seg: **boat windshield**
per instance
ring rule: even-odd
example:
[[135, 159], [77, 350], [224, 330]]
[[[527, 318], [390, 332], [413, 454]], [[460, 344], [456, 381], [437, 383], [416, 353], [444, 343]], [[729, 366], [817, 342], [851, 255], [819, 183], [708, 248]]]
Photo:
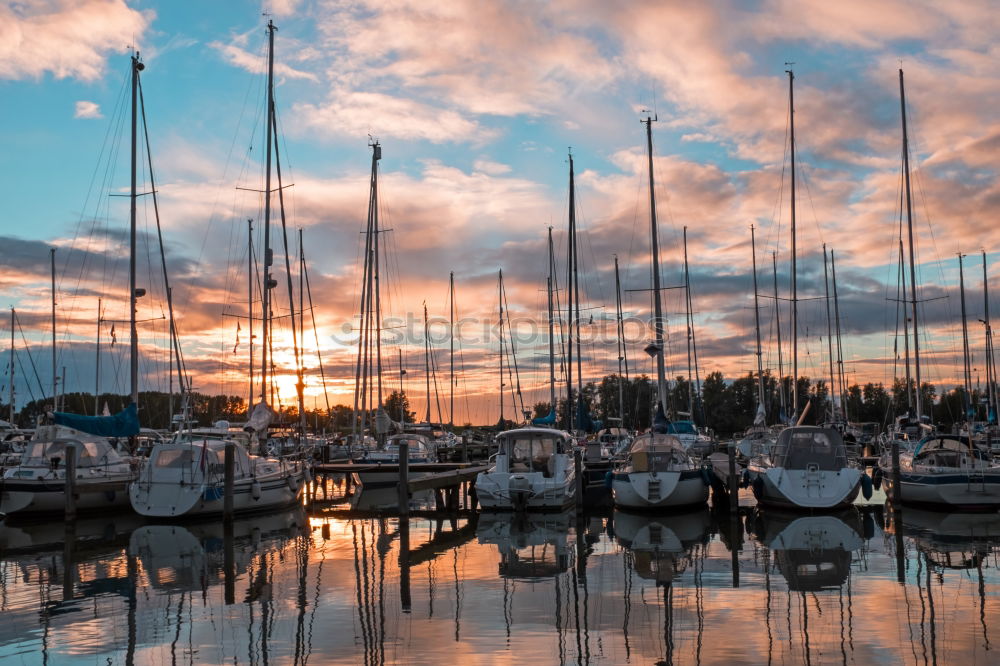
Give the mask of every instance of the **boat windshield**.
[[847, 466], [846, 449], [840, 434], [835, 430], [825, 428], [805, 427], [798, 428], [792, 427], [782, 431], [779, 436], [775, 453], [775, 465], [789, 469], [839, 470]]
[[[61, 441], [49, 442], [40, 441], [29, 444], [22, 459], [22, 465], [29, 466], [50, 466], [54, 460], [64, 463], [66, 459], [66, 446], [72, 442]], [[77, 467], [93, 467], [122, 462], [120, 456], [108, 443], [97, 441], [88, 441], [86, 442], [75, 442], [78, 452]]]
[[501, 449], [506, 451], [510, 457], [510, 471], [550, 472], [549, 463], [553, 455], [564, 451], [564, 443], [563, 438], [551, 433], [529, 433], [507, 434]]

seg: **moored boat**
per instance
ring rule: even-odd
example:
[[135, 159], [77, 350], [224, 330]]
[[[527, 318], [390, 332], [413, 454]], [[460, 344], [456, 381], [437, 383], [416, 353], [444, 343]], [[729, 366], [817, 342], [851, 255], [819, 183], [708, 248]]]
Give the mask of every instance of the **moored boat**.
[[635, 438], [623, 463], [610, 472], [611, 488], [615, 506], [632, 509], [670, 508], [689, 507], [705, 503], [708, 499], [709, 473], [693, 460], [676, 436], [658, 433], [648, 433]]
[[576, 475], [571, 455], [573, 440], [569, 433], [549, 428], [527, 427], [503, 432], [497, 438], [499, 448], [492, 468], [478, 475], [475, 484], [478, 500], [484, 509], [505, 510], [560, 509], [573, 503], [576, 498]]

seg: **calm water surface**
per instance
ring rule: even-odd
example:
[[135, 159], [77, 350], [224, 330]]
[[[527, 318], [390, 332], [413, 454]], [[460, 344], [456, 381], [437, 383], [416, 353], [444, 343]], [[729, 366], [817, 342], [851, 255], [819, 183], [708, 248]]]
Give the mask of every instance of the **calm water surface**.
[[813, 517], [761, 512], [745, 506], [737, 520], [703, 511], [659, 517], [613, 512], [598, 515], [552, 514], [518, 519], [509, 515], [466, 515], [450, 520], [347, 514], [345, 505], [307, 513], [302, 509], [237, 521], [229, 534], [215, 524], [152, 525], [130, 516], [83, 520], [68, 534], [62, 524], [0, 526], [0, 662], [20, 664], [184, 664], [597, 663], [604, 664], [701, 663], [795, 664], [800, 663], [998, 663], [1000, 642], [1000, 517], [904, 510], [899, 521], [879, 509]]

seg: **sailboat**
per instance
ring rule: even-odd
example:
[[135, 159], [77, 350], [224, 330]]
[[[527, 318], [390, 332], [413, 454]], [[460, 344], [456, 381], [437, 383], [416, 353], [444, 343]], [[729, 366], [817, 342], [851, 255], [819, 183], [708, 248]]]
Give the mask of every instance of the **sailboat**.
[[663, 355], [664, 337], [660, 292], [658, 226], [656, 219], [651, 126], [652, 116], [645, 119], [647, 140], [650, 198], [651, 234], [655, 342], [646, 349], [656, 357], [658, 394], [656, 413], [651, 431], [638, 436], [631, 442], [624, 461], [607, 474], [614, 503], [618, 507], [640, 509], [692, 506], [705, 503], [708, 499], [709, 475], [693, 459], [679, 437], [671, 432], [671, 424], [666, 419], [663, 409], [666, 392], [665, 372]]
[[[1000, 508], [1000, 466], [966, 435], [935, 433], [925, 427], [926, 434], [911, 448], [899, 452], [899, 466], [900, 498], [903, 503], [962, 510], [995, 510]], [[903, 69], [899, 69], [900, 101], [902, 120], [904, 181], [909, 242], [910, 304], [912, 309], [916, 415], [918, 424], [923, 424], [921, 395], [918, 315], [914, 258], [913, 229]], [[886, 479], [887, 493], [894, 492], [893, 478], [894, 464], [890, 454], [885, 454], [879, 462], [879, 472]]]
[[[112, 439], [133, 438], [140, 433], [138, 414], [138, 340], [136, 324], [136, 299], [146, 292], [136, 288], [136, 226], [138, 121], [140, 93], [139, 73], [145, 69], [137, 51], [131, 57], [131, 160], [129, 285], [130, 315], [130, 369], [131, 403], [120, 413], [109, 417], [71, 414], [57, 411], [56, 352], [55, 249], [51, 249], [52, 279], [52, 347], [54, 424], [38, 428], [26, 447], [19, 465], [6, 470], [3, 476], [0, 512], [25, 514], [61, 511], [65, 507], [67, 472], [71, 464], [75, 466], [79, 510], [99, 510], [128, 506], [128, 494], [108, 489], [108, 484], [120, 483], [123, 488], [136, 477], [131, 460], [120, 455], [112, 443]], [[87, 492], [86, 485], [101, 484], [102, 492]], [[67, 456], [74, 456], [72, 464]]]
[[307, 464], [302, 460], [277, 459], [254, 455], [248, 451], [265, 439], [274, 413], [267, 404], [268, 392], [270, 310], [269, 291], [276, 283], [270, 271], [270, 246], [272, 147], [277, 145], [276, 136], [277, 124], [274, 110], [273, 71], [275, 25], [268, 21], [268, 50], [265, 197], [263, 308], [262, 313], [262, 352], [260, 400], [251, 412], [244, 430], [232, 429], [227, 421], [216, 422], [214, 429], [180, 430], [172, 441], [155, 445], [137, 479], [129, 486], [129, 496], [133, 509], [142, 515], [156, 517], [172, 517], [219, 514], [225, 509], [224, 486], [226, 448], [232, 445], [234, 453], [233, 512], [265, 511], [293, 504], [299, 499], [310, 474]]
[[[757, 501], [762, 504], [797, 509], [830, 509], [847, 506], [855, 500], [862, 486], [863, 478], [867, 479], [866, 496], [871, 495], [871, 481], [861, 470], [849, 463], [845, 444], [841, 433], [834, 429], [795, 424], [781, 431], [775, 444], [761, 451], [751, 459], [747, 467], [746, 475]], [[788, 70], [789, 94], [791, 184], [791, 233], [792, 373], [793, 417], [801, 421], [805, 413], [799, 415], [798, 374], [796, 235], [795, 181], [795, 153], [793, 73]]]

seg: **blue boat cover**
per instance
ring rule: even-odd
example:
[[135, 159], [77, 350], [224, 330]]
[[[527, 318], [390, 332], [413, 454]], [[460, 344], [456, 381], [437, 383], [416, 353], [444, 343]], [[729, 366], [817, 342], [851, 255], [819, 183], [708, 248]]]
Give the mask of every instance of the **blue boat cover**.
[[136, 403], [131, 403], [128, 407], [116, 414], [109, 416], [90, 416], [59, 412], [54, 412], [54, 420], [56, 424], [73, 428], [89, 434], [105, 437], [123, 437], [137, 435], [140, 430]]
[[548, 415], [543, 417], [539, 417], [532, 419], [532, 425], [540, 426], [547, 425], [551, 425], [555, 424], [556, 420], [556, 413], [553, 408]]

